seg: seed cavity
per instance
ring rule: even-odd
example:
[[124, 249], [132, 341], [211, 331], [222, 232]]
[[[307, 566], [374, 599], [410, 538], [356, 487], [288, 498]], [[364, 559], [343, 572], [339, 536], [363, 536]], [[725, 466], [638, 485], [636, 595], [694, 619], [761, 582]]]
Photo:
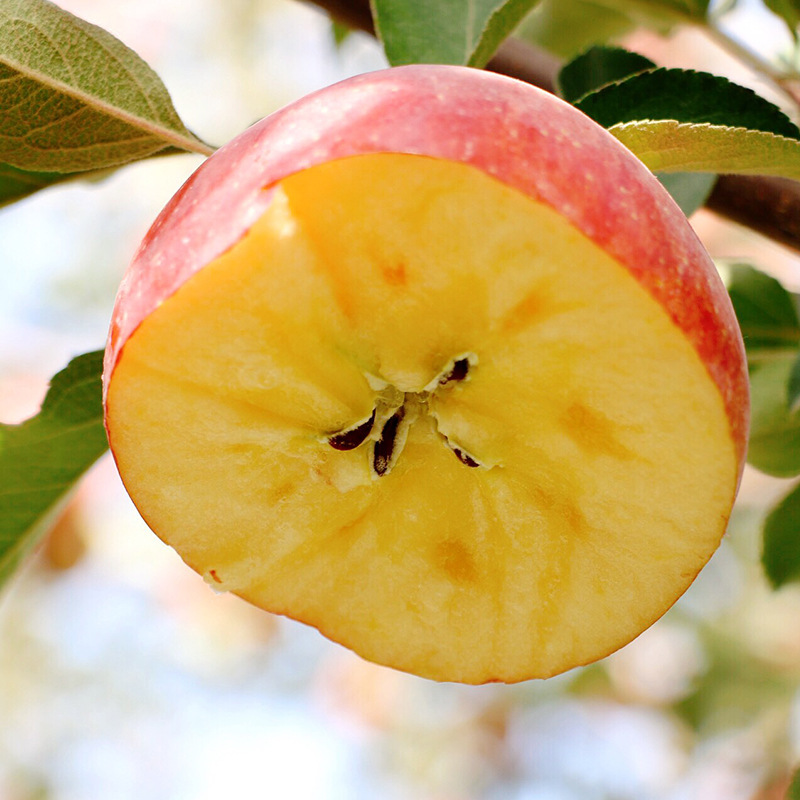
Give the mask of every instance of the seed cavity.
[[478, 358], [476, 354], [469, 352], [460, 354], [449, 361], [432, 381], [424, 387], [422, 393], [423, 395], [435, 392], [438, 387], [467, 380], [471, 371], [478, 364]]
[[369, 436], [372, 431], [375, 422], [376, 410], [374, 410], [368, 418], [345, 430], [328, 437], [328, 442], [334, 449], [342, 451], [348, 451], [356, 448], [364, 442]]
[[458, 382], [463, 380], [466, 378], [469, 371], [469, 360], [466, 356], [455, 361], [449, 371], [439, 379], [439, 384], [442, 385], [452, 382]]
[[398, 441], [398, 431], [405, 414], [404, 407], [400, 406], [388, 419], [383, 426], [380, 437], [375, 443], [373, 451], [373, 470], [378, 477], [384, 476], [394, 465], [396, 445]]
[[[437, 376], [420, 391], [401, 391], [379, 376], [369, 374], [365, 376], [370, 387], [376, 393], [375, 407], [370, 416], [345, 429], [321, 438], [337, 451], [352, 451], [369, 442], [368, 456], [374, 478], [379, 478], [388, 474], [396, 463], [403, 449], [411, 426], [420, 415], [430, 414], [438, 431], [438, 420], [429, 403], [439, 387], [466, 381], [479, 358], [473, 353], [462, 353], [449, 360]], [[439, 432], [441, 438], [464, 466], [474, 468], [487, 466], [474, 456]]]
[[460, 461], [467, 466], [473, 468], [481, 466], [474, 458], [460, 448], [451, 445], [451, 449], [459, 460]]
[[450, 441], [446, 435], [439, 433], [445, 443], [449, 447], [460, 462], [469, 467], [474, 468], [483, 466], [475, 457], [459, 446]]

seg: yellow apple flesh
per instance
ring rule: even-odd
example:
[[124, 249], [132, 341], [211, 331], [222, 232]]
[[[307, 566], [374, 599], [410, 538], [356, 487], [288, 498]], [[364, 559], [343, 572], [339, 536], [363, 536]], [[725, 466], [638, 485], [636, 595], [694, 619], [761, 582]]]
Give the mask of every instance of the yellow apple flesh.
[[[261, 186], [261, 194], [227, 212], [233, 237], [221, 248], [216, 215], [203, 232], [193, 209], [203, 207], [203, 176], [186, 186], [160, 219], [134, 262], [117, 304], [106, 363], [106, 421], [111, 446], [126, 487], [149, 525], [216, 589], [231, 591], [268, 610], [302, 620], [368, 659], [430, 678], [475, 683], [547, 677], [603, 657], [631, 640], [671, 607], [711, 556], [723, 535], [740, 477], [747, 429], [747, 384], [741, 340], [723, 288], [686, 222], [641, 164], [575, 110], [518, 82], [455, 67], [414, 67], [363, 76], [354, 83], [363, 102], [390, 80], [441, 116], [443, 87], [455, 86], [438, 139], [475, 136], [477, 152], [490, 134], [461, 119], [460, 106], [490, 92], [527, 97], [575, 125], [577, 147], [556, 143], [560, 159], [580, 157], [580, 144], [622, 162], [628, 183], [598, 184], [606, 167], [585, 163], [586, 184], [558, 190], [595, 194], [595, 231], [581, 213], [541, 198], [560, 170], [552, 152], [521, 144], [536, 193], [501, 177], [509, 153], [497, 151], [497, 168], [421, 150], [419, 139], [438, 138], [430, 128], [406, 133], [411, 146], [318, 155]], [[214, 241], [219, 252], [197, 258], [203, 243], [175, 266], [166, 256], [191, 237]], [[631, 225], [630, 214], [651, 215], [664, 208], [662, 228]], [[626, 190], [655, 198], [651, 206], [624, 204]], [[230, 183], [246, 173], [234, 142]], [[527, 124], [546, 132], [548, 121], [534, 117]], [[614, 243], [617, 229], [639, 241]], [[627, 263], [630, 253], [646, 255], [645, 262]]]

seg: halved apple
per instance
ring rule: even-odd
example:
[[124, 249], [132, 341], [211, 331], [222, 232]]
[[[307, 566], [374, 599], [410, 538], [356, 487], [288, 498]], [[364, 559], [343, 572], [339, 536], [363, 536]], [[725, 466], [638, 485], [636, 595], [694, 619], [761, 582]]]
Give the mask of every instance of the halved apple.
[[720, 543], [741, 475], [747, 433], [748, 397], [744, 350], [726, 292], [688, 223], [651, 174], [607, 133], [573, 108], [525, 84], [483, 71], [424, 65], [363, 75], [310, 96], [249, 129], [206, 162], [160, 215], [126, 275], [114, 313], [104, 376], [107, 430], [122, 480], [148, 524], [215, 588], [234, 592], [261, 607], [306, 622], [370, 660], [431, 678], [475, 683], [549, 676], [608, 655], [658, 619], [680, 596]]

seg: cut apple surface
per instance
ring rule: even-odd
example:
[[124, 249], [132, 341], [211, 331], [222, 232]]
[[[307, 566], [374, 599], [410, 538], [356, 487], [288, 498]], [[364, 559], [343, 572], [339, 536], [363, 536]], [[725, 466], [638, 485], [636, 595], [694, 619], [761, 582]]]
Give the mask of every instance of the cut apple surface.
[[[106, 422], [112, 449], [125, 485], [149, 525], [213, 586], [309, 624], [370, 660], [434, 679], [475, 683], [547, 677], [603, 657], [629, 641], [669, 609], [713, 553], [725, 530], [741, 470], [748, 404], [741, 341], [724, 305], [705, 330], [690, 330], [663, 296], [683, 292], [710, 308], [719, 296], [708, 260], [680, 268], [685, 283], [658, 287], [568, 218], [563, 211], [467, 162], [420, 154], [372, 152], [322, 160], [265, 187], [259, 214], [228, 248], [166, 292], [131, 324], [118, 303], [106, 371]], [[145, 249], [157, 247], [170, 222], [158, 222]], [[142, 303], [129, 281], [121, 297]]]

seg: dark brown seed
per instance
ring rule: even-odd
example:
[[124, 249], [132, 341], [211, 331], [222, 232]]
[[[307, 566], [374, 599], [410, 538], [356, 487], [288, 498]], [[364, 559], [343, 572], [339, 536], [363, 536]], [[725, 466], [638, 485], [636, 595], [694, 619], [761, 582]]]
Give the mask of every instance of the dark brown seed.
[[469, 362], [467, 358], [463, 358], [455, 361], [450, 371], [440, 379], [440, 384], [445, 384], [451, 382], [455, 382], [463, 380], [467, 376], [469, 369]]
[[476, 467], [481, 466], [473, 458], [457, 447], [450, 445], [451, 449], [459, 460], [464, 464], [469, 467]]
[[353, 428], [333, 435], [328, 439], [328, 443], [335, 449], [342, 451], [348, 451], [356, 448], [364, 442], [371, 432], [374, 424], [375, 416], [374, 410], [367, 420]]
[[375, 444], [373, 458], [373, 469], [378, 476], [384, 476], [390, 467], [399, 425], [403, 418], [405, 410], [401, 407], [386, 421], [381, 432], [381, 437]]

